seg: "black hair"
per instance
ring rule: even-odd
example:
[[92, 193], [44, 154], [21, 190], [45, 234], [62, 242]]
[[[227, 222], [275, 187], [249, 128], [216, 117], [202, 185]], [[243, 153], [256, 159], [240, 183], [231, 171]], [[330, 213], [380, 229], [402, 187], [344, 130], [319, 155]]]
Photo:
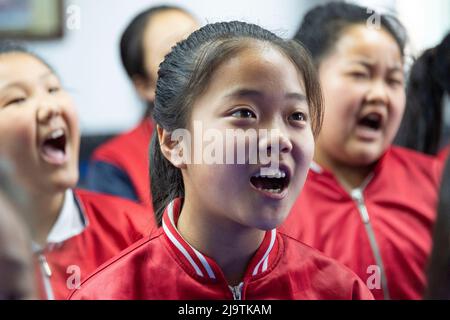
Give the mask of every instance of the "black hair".
[[438, 46], [427, 50], [417, 59], [411, 69], [406, 92], [407, 94], [407, 100], [405, 114], [400, 128], [395, 141], [399, 145], [425, 153], [435, 155], [439, 150], [442, 138], [444, 109], [443, 111], [443, 98], [445, 92], [450, 93], [450, 32]]
[[[146, 27], [156, 15], [165, 11], [171, 11], [173, 10], [182, 12], [191, 15], [187, 11], [177, 6], [162, 5], [158, 6], [152, 7], [142, 12], [135, 16], [126, 28], [121, 37], [120, 44], [120, 55], [123, 67], [130, 79], [132, 79], [137, 76], [141, 77], [143, 79], [156, 81], [158, 79], [151, 79], [145, 68], [144, 45], [144, 35]], [[150, 116], [153, 108], [153, 102], [147, 102], [147, 109], [144, 117]]]
[[5, 54], [18, 53], [22, 53], [27, 54], [35, 58], [41, 62], [46, 66], [54, 73], [56, 74], [53, 68], [41, 57], [35, 53], [31, 51], [24, 45], [20, 42], [19, 42], [12, 40], [0, 40], [0, 56]]
[[428, 299], [441, 299], [450, 300], [450, 199], [448, 196], [450, 193], [450, 159], [448, 157], [441, 183], [440, 196], [437, 213], [433, 238], [433, 246], [428, 266], [428, 283], [425, 298]]
[[[322, 123], [322, 98], [318, 79], [315, 68], [309, 55], [301, 45], [292, 40], [284, 40], [272, 33], [256, 25], [237, 21], [209, 24], [192, 33], [187, 39], [177, 44], [161, 63], [158, 75], [155, 103], [153, 118], [157, 125], [170, 132], [180, 128], [186, 128], [188, 124], [189, 112], [195, 100], [207, 86], [215, 70], [223, 63], [243, 50], [254, 46], [257, 42], [270, 45], [286, 55], [301, 73], [303, 77], [312, 123], [313, 131], [316, 137]], [[150, 170], [153, 207], [158, 224], [161, 224], [162, 215], [167, 205], [175, 198], [184, 196], [184, 185], [181, 170], [176, 168], [166, 159], [162, 153], [155, 128], [150, 148]]]
[[[294, 37], [294, 39], [302, 43], [308, 49], [312, 56], [317, 67], [319, 66], [322, 59], [331, 52], [339, 39], [348, 27], [359, 24], [366, 24], [374, 13], [366, 8], [353, 4], [341, 2], [331, 2], [326, 4], [315, 7], [306, 13], [303, 20]], [[388, 32], [395, 40], [399, 47], [402, 56], [404, 56], [405, 46], [407, 40], [405, 28], [401, 24], [395, 17], [385, 14], [376, 14], [379, 19], [380, 26]]]

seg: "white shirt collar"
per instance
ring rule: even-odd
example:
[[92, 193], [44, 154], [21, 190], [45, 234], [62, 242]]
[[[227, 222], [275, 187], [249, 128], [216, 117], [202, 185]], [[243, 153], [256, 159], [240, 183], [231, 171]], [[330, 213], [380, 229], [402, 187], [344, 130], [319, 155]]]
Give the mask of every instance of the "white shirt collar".
[[76, 202], [73, 190], [69, 189], [65, 192], [65, 197], [63, 207], [56, 221], [48, 235], [47, 240], [47, 244], [56, 244], [61, 243], [83, 232], [87, 225], [86, 218], [83, 213], [78, 206]]
[[314, 161], [312, 161], [310, 165], [310, 169], [315, 172], [319, 174], [321, 174], [323, 171], [322, 167], [317, 163]]

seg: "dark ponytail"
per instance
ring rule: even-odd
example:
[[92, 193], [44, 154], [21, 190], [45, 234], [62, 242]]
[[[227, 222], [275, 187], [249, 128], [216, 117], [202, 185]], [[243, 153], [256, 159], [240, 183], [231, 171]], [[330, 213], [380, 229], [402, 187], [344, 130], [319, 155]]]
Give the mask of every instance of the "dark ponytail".
[[[322, 101], [319, 83], [313, 63], [303, 47], [296, 42], [283, 40], [274, 34], [256, 25], [235, 21], [209, 24], [192, 33], [187, 39], [178, 43], [166, 57], [159, 68], [153, 117], [156, 124], [168, 132], [187, 127], [191, 108], [196, 99], [207, 86], [215, 70], [223, 63], [237, 54], [244, 49], [254, 47], [258, 42], [268, 44], [284, 53], [293, 63], [302, 75], [305, 84], [306, 94], [312, 120], [312, 128], [315, 135], [319, 132], [322, 119]], [[158, 224], [161, 224], [162, 214], [169, 203], [175, 198], [184, 196], [184, 186], [181, 171], [172, 165], [162, 154], [155, 128], [151, 144], [150, 155], [150, 172], [153, 207]]]
[[450, 49], [450, 33], [440, 45], [434, 48], [426, 50], [416, 61], [411, 69], [407, 89], [407, 100], [405, 113], [398, 133], [395, 142], [399, 145], [429, 154], [435, 155], [439, 150], [443, 125], [443, 98], [445, 92], [450, 92]]
[[428, 282], [427, 291], [425, 295], [425, 299], [429, 299], [450, 300], [450, 199], [448, 195], [450, 194], [450, 158], [448, 158], [442, 179], [439, 202], [438, 209], [433, 238], [433, 246], [428, 267]]

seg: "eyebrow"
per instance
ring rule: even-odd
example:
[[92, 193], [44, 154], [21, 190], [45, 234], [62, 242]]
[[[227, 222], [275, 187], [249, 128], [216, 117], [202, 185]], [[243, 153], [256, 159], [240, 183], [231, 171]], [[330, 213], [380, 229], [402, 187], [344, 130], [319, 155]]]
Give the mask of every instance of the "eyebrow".
[[[355, 59], [350, 61], [353, 63], [355, 63], [360, 64], [369, 69], [370, 69], [373, 67], [373, 63], [369, 61], [365, 60]], [[400, 66], [396, 65], [396, 66], [389, 68], [389, 70], [390, 72], [397, 71], [403, 72], [403, 68]]]
[[[19, 81], [11, 83], [10, 83], [2, 87], [0, 87], [0, 90], [3, 90], [8, 89], [14, 87], [21, 87], [23, 86], [23, 82]], [[40, 80], [42, 80], [50, 76], [55, 76], [53, 72], [49, 71], [49, 72], [44, 73], [37, 78]]]
[[[256, 99], [260, 99], [264, 98], [264, 93], [258, 90], [252, 89], [238, 89], [225, 96], [228, 98], [243, 98]], [[296, 100], [300, 102], [303, 102], [307, 100], [305, 95], [300, 93], [294, 92], [289, 92], [284, 95], [285, 99], [292, 100]]]

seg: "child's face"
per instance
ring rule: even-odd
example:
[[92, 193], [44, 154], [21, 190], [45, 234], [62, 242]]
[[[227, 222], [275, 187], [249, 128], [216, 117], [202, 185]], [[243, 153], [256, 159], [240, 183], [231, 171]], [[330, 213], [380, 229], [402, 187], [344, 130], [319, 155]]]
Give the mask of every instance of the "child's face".
[[335, 48], [320, 64], [319, 72], [325, 103], [325, 112], [323, 125], [317, 142], [315, 159], [321, 164], [325, 164], [330, 161], [353, 166], [368, 166], [377, 161], [393, 140], [400, 124], [405, 104], [405, 98], [403, 66], [400, 50], [393, 37], [387, 32], [382, 29], [370, 29], [363, 25], [358, 25], [348, 28], [337, 42]]
[[[189, 129], [192, 133], [194, 121], [201, 123], [204, 133], [210, 130], [216, 130], [224, 143], [222, 150], [224, 162], [231, 148], [235, 150], [235, 158], [232, 163], [222, 164], [188, 164], [183, 171], [187, 201], [193, 201], [207, 212], [213, 213], [213, 217], [207, 218], [222, 222], [226, 221], [246, 227], [268, 230], [280, 225], [288, 214], [304, 183], [313, 154], [314, 142], [302, 76], [291, 61], [277, 50], [268, 45], [255, 45], [223, 63], [214, 73], [207, 88], [194, 104], [189, 122]], [[279, 156], [271, 159], [280, 159], [279, 167], [285, 178], [265, 178], [257, 177], [263, 167], [267, 168], [272, 164], [249, 163], [248, 155], [245, 164], [236, 164], [237, 149], [245, 145], [245, 154], [249, 155], [249, 149], [251, 145], [264, 152], [279, 142]], [[225, 138], [227, 129], [238, 136], [243, 137], [244, 133], [235, 130], [254, 130], [258, 135], [244, 139], [245, 143], [241, 143], [236, 139], [231, 140], [231, 147], [226, 146], [230, 141]], [[270, 136], [272, 142], [260, 135], [262, 129], [279, 131]], [[196, 139], [210, 139], [194, 132], [192, 136], [193, 146]], [[203, 150], [212, 143], [208, 140], [203, 145]]]
[[0, 153], [14, 165], [17, 175], [26, 190], [35, 193], [64, 191], [75, 186], [78, 178], [79, 133], [75, 111], [71, 100], [66, 92], [62, 88], [58, 79], [49, 68], [36, 58], [24, 53], [10, 53], [0, 55]]

